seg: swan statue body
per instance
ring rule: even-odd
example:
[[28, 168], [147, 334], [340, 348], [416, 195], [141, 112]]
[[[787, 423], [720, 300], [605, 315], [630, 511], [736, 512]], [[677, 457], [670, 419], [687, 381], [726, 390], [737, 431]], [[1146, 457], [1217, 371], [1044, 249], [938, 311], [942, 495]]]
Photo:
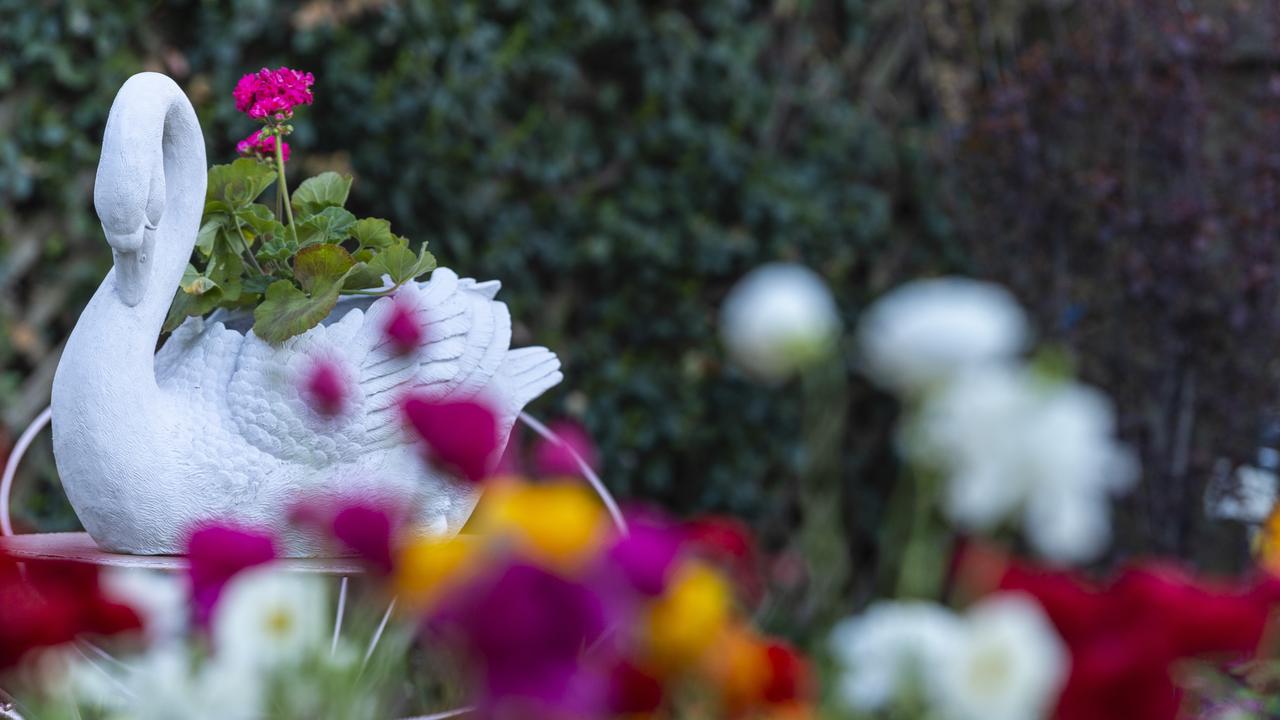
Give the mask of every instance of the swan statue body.
[[[455, 534], [473, 510], [479, 491], [428, 462], [402, 422], [397, 403], [410, 390], [443, 399], [482, 398], [498, 412], [501, 450], [522, 407], [562, 379], [558, 358], [546, 348], [510, 349], [511, 325], [506, 305], [494, 300], [499, 284], [463, 279], [441, 267], [424, 283], [406, 282], [395, 298], [344, 297], [324, 323], [275, 347], [249, 330], [251, 317], [188, 318], [157, 352], [156, 344], [174, 292], [193, 251], [205, 197], [207, 167], [203, 139], [194, 110], [178, 86], [164, 74], [144, 73], [131, 77], [119, 91], [108, 117], [94, 191], [94, 204], [113, 254], [113, 266], [81, 315], [66, 344], [52, 386], [54, 457], [68, 498], [88, 533], [105, 550], [137, 554], [180, 554], [189, 529], [212, 520], [275, 529], [290, 557], [322, 552], [305, 534], [289, 529], [288, 514], [300, 496], [410, 499], [415, 522], [429, 533]], [[320, 359], [340, 369], [349, 390], [345, 410], [332, 418], [313, 411], [299, 394], [300, 379]], [[397, 354], [380, 332], [395, 303], [410, 303], [423, 323], [427, 340], [416, 353]]]

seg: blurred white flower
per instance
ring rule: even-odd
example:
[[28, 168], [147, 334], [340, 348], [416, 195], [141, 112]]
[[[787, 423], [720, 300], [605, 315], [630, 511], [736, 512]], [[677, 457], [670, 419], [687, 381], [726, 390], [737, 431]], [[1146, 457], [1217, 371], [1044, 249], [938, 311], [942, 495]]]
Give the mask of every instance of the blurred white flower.
[[1021, 308], [1007, 291], [996, 285], [960, 278], [942, 278], [916, 281], [899, 287], [876, 302], [862, 316], [858, 332], [865, 372], [876, 382], [889, 389], [900, 392], [919, 392], [960, 371], [989, 363], [1006, 361], [1024, 349], [1027, 339], [1027, 321]]
[[135, 609], [140, 615], [148, 641], [154, 644], [181, 641], [186, 631], [190, 614], [190, 607], [186, 583], [173, 574], [134, 568], [112, 568], [103, 573], [102, 578], [105, 594]]
[[1030, 720], [1047, 717], [1066, 677], [1069, 659], [1065, 646], [1038, 603], [1024, 594], [1002, 593], [984, 599], [965, 614], [959, 641], [949, 645], [950, 653], [941, 657], [933, 673], [937, 707], [940, 716], [953, 720]]
[[962, 616], [938, 605], [924, 602], [882, 602], [835, 626], [830, 644], [841, 671], [837, 690], [846, 705], [863, 712], [882, 710], [906, 695], [928, 704], [932, 716], [948, 720], [1030, 720], [1045, 717], [1063, 683], [1068, 667], [1068, 655], [1062, 642], [1037, 603], [1023, 594], [997, 594], [981, 601]]
[[69, 690], [80, 701], [107, 711], [106, 717], [121, 720], [249, 720], [262, 717], [263, 680], [247, 666], [217, 660], [196, 665], [188, 649], [182, 645], [168, 644], [155, 647], [143, 655], [131, 658], [128, 665], [86, 656], [82, 661], [71, 665], [67, 677]]
[[878, 602], [859, 615], [842, 621], [831, 632], [830, 647], [843, 672], [838, 681], [838, 693], [851, 708], [867, 712], [883, 708], [903, 692], [915, 688], [923, 691], [929, 670], [937, 665], [939, 658], [953, 653], [952, 647], [959, 639], [961, 628], [959, 621], [949, 610], [929, 602]]
[[722, 306], [721, 335], [733, 361], [758, 378], [776, 381], [787, 377], [830, 352], [840, 330], [840, 322], [835, 303], [827, 286], [821, 277], [804, 266], [784, 263], [770, 263], [753, 270], [733, 287]]
[[1263, 523], [1276, 503], [1279, 482], [1275, 470], [1246, 465], [1240, 467], [1231, 475], [1222, 472], [1225, 477], [1215, 482], [1211, 481], [1206, 491], [1206, 513], [1214, 519], [1226, 519], [1255, 524]]
[[308, 574], [280, 572], [267, 565], [240, 573], [225, 588], [213, 615], [213, 637], [216, 656], [220, 661], [265, 670], [298, 663], [324, 646], [328, 627], [328, 600], [323, 579]]
[[910, 458], [947, 474], [942, 509], [953, 522], [967, 530], [989, 530], [1016, 512], [1022, 512], [1024, 532], [1033, 546], [1043, 555], [1058, 562], [1077, 562], [1091, 559], [1104, 549], [1109, 538], [1109, 498], [1132, 485], [1137, 473], [1133, 457], [1114, 440], [1114, 412], [1102, 393], [1073, 381], [1047, 379], [1028, 369], [994, 365], [961, 373], [926, 398], [904, 436], [904, 446]]

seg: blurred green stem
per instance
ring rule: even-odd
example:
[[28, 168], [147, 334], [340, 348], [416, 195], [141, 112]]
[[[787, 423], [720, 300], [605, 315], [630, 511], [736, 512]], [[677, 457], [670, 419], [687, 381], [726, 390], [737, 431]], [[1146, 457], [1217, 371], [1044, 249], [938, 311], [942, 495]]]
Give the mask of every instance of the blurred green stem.
[[904, 505], [903, 512], [897, 512], [893, 515], [906, 522], [905, 535], [898, 561], [895, 597], [934, 600], [939, 600], [950, 554], [947, 529], [938, 522], [935, 510], [938, 482], [936, 474], [920, 470], [907, 470], [900, 486], [904, 491], [895, 496], [895, 501]]
[[287, 185], [284, 158], [283, 160], [282, 141], [280, 135], [276, 133], [274, 137], [275, 143], [275, 155], [280, 193], [295, 247], [298, 241]]
[[816, 626], [825, 627], [843, 609], [841, 601], [848, 581], [850, 569], [843, 515], [842, 453], [847, 422], [848, 384], [843, 354], [836, 347], [829, 356], [813, 364], [802, 373], [804, 454], [800, 486], [800, 502], [803, 515], [799, 539], [800, 547], [808, 565], [810, 618]]

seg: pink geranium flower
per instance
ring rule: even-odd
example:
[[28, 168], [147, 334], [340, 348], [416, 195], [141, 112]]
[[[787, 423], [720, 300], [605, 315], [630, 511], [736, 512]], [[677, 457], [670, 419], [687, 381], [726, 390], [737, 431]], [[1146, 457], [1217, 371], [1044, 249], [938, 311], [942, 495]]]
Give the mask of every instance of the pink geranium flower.
[[239, 80], [233, 93], [237, 109], [254, 119], [261, 120], [273, 119], [278, 120], [287, 119], [298, 105], [310, 105], [313, 101], [311, 87], [314, 83], [314, 75], [283, 67], [273, 70], [264, 68], [257, 72], [245, 75]]
[[200, 527], [191, 534], [187, 544], [192, 602], [197, 625], [206, 627], [224, 587], [236, 574], [246, 569], [272, 561], [278, 556], [272, 536], [227, 525], [209, 524]]
[[[242, 156], [253, 156], [274, 159], [275, 155], [275, 137], [264, 134], [260, 128], [236, 144], [237, 153]], [[290, 151], [288, 143], [281, 140], [281, 146], [283, 161], [287, 163], [289, 159]]]
[[487, 478], [490, 463], [499, 443], [496, 416], [490, 408], [473, 400], [459, 401], [439, 401], [420, 396], [411, 396], [402, 402], [402, 410], [407, 421], [427, 446], [429, 457], [434, 461], [456, 470], [464, 477], [473, 482], [479, 482]]

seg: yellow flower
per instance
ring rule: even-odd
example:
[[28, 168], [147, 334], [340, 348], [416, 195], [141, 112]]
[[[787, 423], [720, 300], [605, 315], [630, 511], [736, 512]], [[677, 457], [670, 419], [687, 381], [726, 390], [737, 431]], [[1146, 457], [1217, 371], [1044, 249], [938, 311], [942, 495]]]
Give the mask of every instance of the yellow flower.
[[433, 602], [445, 588], [457, 582], [469, 569], [473, 569], [483, 561], [478, 558], [481, 543], [465, 535], [449, 539], [426, 537], [415, 539], [400, 550], [393, 585], [400, 600], [409, 608], [420, 608]]
[[685, 668], [701, 659], [706, 651], [722, 638], [731, 614], [731, 591], [725, 580], [717, 573], [703, 564], [690, 562], [680, 568], [665, 594], [650, 605], [646, 625], [648, 646], [655, 662], [669, 670]]
[[533, 485], [513, 482], [493, 485], [486, 493], [477, 511], [476, 532], [513, 539], [520, 550], [530, 555], [532, 559], [563, 569], [575, 569], [597, 549], [607, 528], [603, 509], [592, 495], [580, 485], [565, 483]]
[[1280, 573], [1280, 503], [1273, 507], [1254, 540], [1254, 548], [1260, 567], [1272, 573]]

